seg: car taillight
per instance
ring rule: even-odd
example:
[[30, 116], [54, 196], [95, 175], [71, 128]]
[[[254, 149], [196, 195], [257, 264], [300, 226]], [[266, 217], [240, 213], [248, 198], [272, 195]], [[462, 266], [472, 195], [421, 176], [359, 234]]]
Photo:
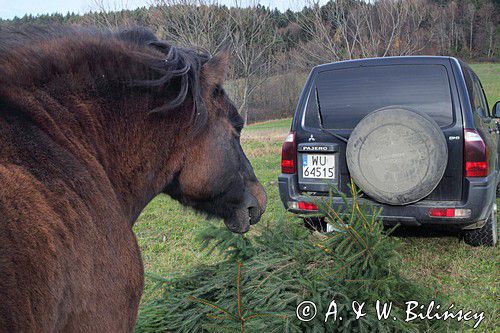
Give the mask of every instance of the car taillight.
[[291, 132], [287, 137], [284, 142], [282, 148], [282, 152], [281, 169], [282, 173], [289, 174], [294, 174], [296, 171], [296, 154], [295, 133]]
[[488, 175], [489, 170], [488, 166], [489, 158], [489, 151], [483, 139], [479, 133], [475, 130], [471, 129], [464, 129], [464, 143], [465, 177], [484, 177]]
[[300, 201], [299, 203], [298, 201], [298, 206], [300, 210], [313, 211], [318, 211], [318, 207], [313, 203], [309, 202], [304, 202]]
[[471, 210], [469, 209], [444, 208], [443, 208], [430, 208], [429, 211], [429, 216], [434, 217], [438, 217], [457, 218], [469, 218], [471, 215]]
[[318, 211], [318, 206], [315, 204], [311, 202], [300, 201], [298, 202], [294, 201], [290, 201], [289, 203], [288, 201], [288, 208], [294, 210], [309, 211], [313, 212], [314, 211]]

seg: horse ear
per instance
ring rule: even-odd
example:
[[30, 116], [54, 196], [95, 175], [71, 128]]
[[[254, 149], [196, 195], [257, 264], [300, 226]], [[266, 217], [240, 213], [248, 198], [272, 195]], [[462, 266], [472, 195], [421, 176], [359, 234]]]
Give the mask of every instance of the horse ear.
[[225, 78], [228, 66], [229, 60], [229, 54], [228, 50], [223, 50], [212, 57], [204, 64], [202, 68], [202, 72], [206, 82], [210, 85], [223, 85]]

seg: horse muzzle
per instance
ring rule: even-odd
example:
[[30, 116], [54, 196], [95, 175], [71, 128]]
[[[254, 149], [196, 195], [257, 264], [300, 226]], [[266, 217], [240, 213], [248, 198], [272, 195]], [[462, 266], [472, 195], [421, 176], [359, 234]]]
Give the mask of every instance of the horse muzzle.
[[260, 221], [261, 217], [265, 210], [265, 206], [263, 207], [259, 203], [255, 196], [247, 192], [244, 199], [243, 203], [239, 208], [235, 210], [231, 217], [224, 220], [227, 227], [231, 232], [242, 234], [250, 230], [250, 226], [255, 224]]

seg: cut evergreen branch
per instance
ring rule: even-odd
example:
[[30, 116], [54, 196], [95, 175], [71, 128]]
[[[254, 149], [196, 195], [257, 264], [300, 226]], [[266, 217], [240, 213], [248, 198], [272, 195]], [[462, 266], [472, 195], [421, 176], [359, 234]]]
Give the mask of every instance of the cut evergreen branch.
[[[188, 332], [322, 332], [344, 331], [349, 332], [392, 332], [453, 331], [459, 329], [456, 322], [417, 320], [410, 322], [404, 322], [407, 301], [417, 301], [421, 304], [429, 304], [433, 299], [443, 307], [447, 304], [444, 299], [437, 299], [431, 288], [404, 279], [400, 274], [400, 257], [397, 251], [399, 243], [397, 239], [388, 237], [379, 218], [379, 212], [357, 198], [358, 193], [353, 184], [351, 198], [339, 192], [346, 206], [339, 211], [331, 210], [332, 194], [316, 202], [327, 223], [331, 224], [337, 232], [328, 234], [312, 233], [302, 226], [301, 222], [294, 219], [284, 219], [262, 226], [258, 235], [248, 238], [233, 234], [224, 227], [211, 224], [200, 231], [199, 238], [207, 249], [208, 254], [217, 249], [225, 255], [225, 260], [215, 265], [193, 267], [182, 275], [166, 278], [150, 276], [163, 291], [162, 296], [142, 307], [136, 328], [136, 332], [157, 332], [161, 331]], [[305, 300], [313, 301], [317, 307], [317, 316], [309, 322], [298, 321], [295, 313], [297, 305]], [[391, 314], [388, 320], [378, 320], [375, 310], [376, 300], [393, 303]], [[350, 304], [354, 301], [365, 302], [365, 316], [356, 320]], [[338, 304], [337, 320], [333, 321], [332, 316], [325, 324], [325, 315], [332, 299]]]

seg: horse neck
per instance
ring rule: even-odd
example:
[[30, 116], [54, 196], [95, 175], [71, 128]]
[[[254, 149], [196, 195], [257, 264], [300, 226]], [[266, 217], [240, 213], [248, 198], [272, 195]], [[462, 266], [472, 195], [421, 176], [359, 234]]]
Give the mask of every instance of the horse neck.
[[[108, 192], [115, 197], [120, 209], [130, 224], [134, 223], [141, 211], [150, 200], [162, 191], [173, 175], [180, 167], [180, 155], [172, 148], [180, 146], [182, 131], [174, 117], [163, 117], [148, 114], [150, 107], [146, 96], [124, 94], [120, 97], [90, 98], [78, 91], [69, 93], [64, 97], [56, 92], [39, 89], [34, 91], [11, 90], [9, 95], [28, 115], [37, 128], [51, 139], [54, 147], [45, 147], [41, 149], [60, 147], [71, 155], [77, 163], [85, 166], [86, 172], [77, 176], [88, 177], [96, 183], [92, 191]], [[66, 161], [59, 161], [60, 170], [67, 170]], [[70, 182], [72, 175], [68, 174], [66, 180]], [[39, 161], [40, 166], [44, 167], [43, 162]]]
[[[66, 151], [70, 152], [78, 162], [84, 164], [95, 179], [102, 180], [101, 187], [110, 186], [125, 214], [132, 224], [140, 212], [149, 201], [162, 190], [179, 168], [180, 163], [179, 154], [171, 148], [179, 147], [180, 137], [184, 131], [178, 124], [187, 122], [190, 118], [182, 119], [186, 113], [172, 110], [170, 118], [151, 115], [147, 112], [157, 106], [149, 93], [117, 86], [112, 83], [123, 81], [130, 76], [141, 76], [144, 70], [143, 66], [135, 63], [127, 56], [123, 55], [123, 48], [110, 48], [94, 42], [94, 48], [104, 48], [102, 52], [95, 53], [103, 59], [95, 59], [94, 63], [102, 63], [101, 67], [93, 68], [84, 54], [72, 60], [77, 63], [65, 63], [73, 72], [72, 76], [54, 75], [49, 79], [38, 73], [30, 73], [29, 68], [20, 67], [26, 77], [35, 76], [35, 79], [21, 82], [0, 80], [0, 101], [7, 100], [25, 113], [32, 123]], [[55, 66], [42, 67], [56, 67], [49, 51], [40, 57], [43, 61]], [[72, 45], [70, 41], [61, 45], [61, 50]], [[60, 169], [66, 169], [65, 162], [60, 162]], [[125, 73], [123, 78], [118, 77], [121, 70]], [[106, 59], [115, 59], [108, 64]], [[44, 78], [43, 84], [36, 83]]]
[[148, 114], [149, 110], [140, 103], [128, 100], [119, 102], [120, 109], [116, 108], [117, 101], [113, 101], [111, 108], [105, 105], [100, 108], [95, 108], [97, 122], [92, 124], [88, 131], [84, 132], [86, 142], [92, 142], [94, 156], [101, 166], [127, 216], [132, 224], [146, 205], [157, 195], [161, 192], [170, 181], [182, 162], [177, 150], [173, 148], [180, 145], [180, 135], [179, 126], [175, 124], [175, 119], [166, 119], [160, 116]]

